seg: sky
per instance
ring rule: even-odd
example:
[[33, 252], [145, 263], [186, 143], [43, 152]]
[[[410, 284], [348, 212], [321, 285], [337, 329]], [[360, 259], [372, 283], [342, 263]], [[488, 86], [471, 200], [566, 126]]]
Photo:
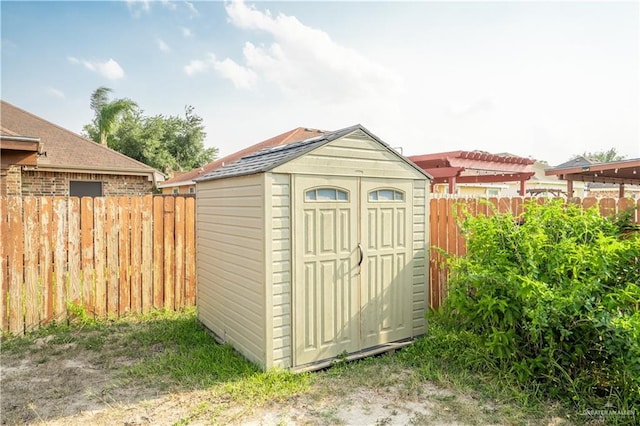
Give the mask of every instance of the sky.
[[303, 1], [273, 2], [238, 0], [221, 2], [157, 1], [15, 2], [1, 1], [1, 99], [78, 133], [93, 119], [88, 98], [101, 85], [113, 89], [113, 98], [128, 98], [137, 102], [147, 115], [183, 115], [185, 106], [191, 104], [206, 126], [206, 146], [217, 146], [221, 157], [299, 126], [334, 131], [358, 123], [406, 156], [458, 150], [477, 150], [518, 155], [558, 165], [577, 154], [614, 149], [629, 158], [640, 158], [640, 2], [481, 1], [461, 2]]

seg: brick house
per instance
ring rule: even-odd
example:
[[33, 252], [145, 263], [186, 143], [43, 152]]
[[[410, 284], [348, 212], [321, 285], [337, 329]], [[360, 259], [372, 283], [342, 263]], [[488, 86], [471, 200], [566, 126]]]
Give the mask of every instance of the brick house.
[[158, 183], [164, 180], [164, 175], [152, 168], [100, 144], [94, 142], [2, 100], [0, 104], [0, 143], [2, 166], [0, 173], [0, 195], [69, 196], [113, 196], [150, 194]]
[[248, 147], [222, 158], [213, 161], [201, 167], [176, 175], [170, 179], [159, 184], [158, 186], [162, 191], [163, 194], [195, 194], [195, 183], [194, 179], [209, 173], [227, 164], [235, 162], [244, 157], [264, 149], [300, 141], [322, 135], [325, 131], [300, 127], [294, 129]]

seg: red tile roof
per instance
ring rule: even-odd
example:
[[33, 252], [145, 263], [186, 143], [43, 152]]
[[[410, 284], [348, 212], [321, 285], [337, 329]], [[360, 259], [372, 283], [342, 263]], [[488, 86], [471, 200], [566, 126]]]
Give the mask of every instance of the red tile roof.
[[326, 133], [326, 131], [299, 127], [289, 131], [253, 145], [202, 166], [168, 180], [157, 186], [161, 188], [166, 187], [172, 187], [195, 184], [193, 179], [211, 172], [227, 164], [235, 162], [241, 158], [266, 148], [283, 145], [308, 139]]
[[47, 154], [38, 158], [38, 167], [49, 169], [65, 169], [90, 170], [96, 173], [103, 171], [121, 174], [131, 173], [160, 174], [155, 169], [107, 147], [92, 141], [15, 106], [1, 99], [0, 104], [0, 132], [5, 135], [32, 137], [39, 138], [42, 145], [42, 151]]

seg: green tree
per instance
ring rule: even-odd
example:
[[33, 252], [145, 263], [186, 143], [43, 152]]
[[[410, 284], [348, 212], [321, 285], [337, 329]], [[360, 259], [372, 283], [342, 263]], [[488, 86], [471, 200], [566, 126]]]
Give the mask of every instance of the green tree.
[[94, 111], [94, 118], [92, 124], [84, 126], [84, 131], [88, 134], [89, 138], [104, 145], [108, 145], [108, 138], [113, 134], [117, 127], [122, 116], [127, 113], [134, 111], [137, 107], [136, 103], [129, 99], [116, 99], [112, 101], [109, 100], [109, 95], [113, 90], [106, 87], [100, 87], [93, 92], [90, 102], [91, 109]]
[[612, 148], [606, 151], [588, 152], [584, 152], [581, 156], [591, 161], [600, 163], [604, 163], [618, 161], [622, 160], [627, 157], [618, 153], [616, 148]]
[[144, 116], [140, 110], [129, 111], [121, 119], [117, 128], [109, 142], [111, 148], [150, 166], [163, 171], [189, 170], [203, 165], [213, 160], [217, 152], [217, 148], [205, 148], [203, 142], [206, 135], [202, 118], [194, 114], [192, 106], [186, 106], [184, 118], [177, 116]]
[[203, 119], [194, 113], [194, 107], [189, 105], [185, 107], [184, 117], [159, 115], [146, 117], [136, 103], [128, 99], [109, 100], [110, 88], [100, 87], [92, 94], [90, 105], [95, 114], [93, 122], [83, 127], [85, 134], [91, 139], [97, 142], [105, 143], [111, 148], [143, 163], [162, 171], [183, 171], [199, 167], [213, 160], [217, 153], [217, 148], [204, 148], [205, 133]]

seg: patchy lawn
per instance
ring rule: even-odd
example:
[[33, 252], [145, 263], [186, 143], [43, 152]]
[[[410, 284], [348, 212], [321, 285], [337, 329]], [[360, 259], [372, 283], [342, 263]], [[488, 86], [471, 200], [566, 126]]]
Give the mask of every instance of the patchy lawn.
[[176, 314], [161, 313], [109, 323], [84, 320], [70, 326], [51, 327], [21, 338], [3, 338], [1, 356], [1, 418], [3, 424], [45, 423], [53, 425], [84, 424], [166, 425], [181, 424], [312, 424], [378, 425], [397, 424], [572, 424], [560, 407], [526, 406], [520, 401], [497, 401], [470, 389], [464, 382], [440, 378], [432, 371], [428, 374], [403, 359], [402, 352], [349, 363], [339, 363], [331, 368], [314, 373], [294, 374], [282, 371], [262, 372], [234, 352], [229, 346], [219, 345], [197, 324], [193, 310]]

